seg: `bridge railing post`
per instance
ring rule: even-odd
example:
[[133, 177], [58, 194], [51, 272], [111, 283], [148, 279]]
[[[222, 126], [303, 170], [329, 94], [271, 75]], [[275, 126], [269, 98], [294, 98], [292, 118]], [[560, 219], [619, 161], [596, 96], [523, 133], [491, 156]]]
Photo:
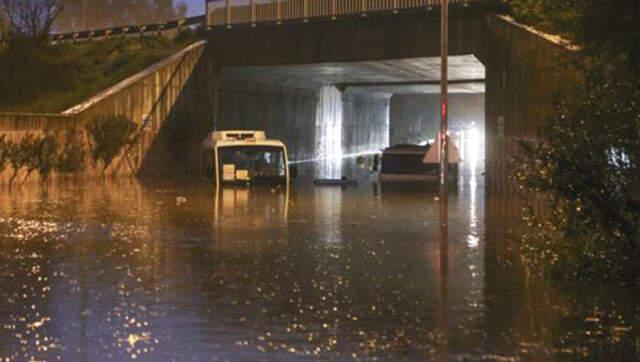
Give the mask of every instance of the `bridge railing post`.
[[338, 14], [337, 13], [337, 0], [332, 0], [331, 7], [331, 16], [334, 21], [336, 19]]
[[280, 0], [276, 0], [276, 18], [277, 24], [281, 24], [282, 18], [282, 1]]
[[210, 14], [209, 5], [209, 1], [207, 0], [205, 0], [205, 15], [203, 27], [206, 29], [208, 29], [210, 24], [209, 19]]
[[254, 27], [256, 26], [256, 7], [255, 0], [250, 0], [250, 10], [251, 22], [251, 26]]
[[304, 0], [303, 5], [303, 14], [304, 22], [308, 22], [309, 14], [309, 5], [308, 0]]
[[398, 12], [398, 0], [393, 0], [393, 12], [396, 13]]
[[361, 16], [366, 16], [367, 8], [367, 0], [361, 0]]
[[226, 20], [226, 24], [227, 28], [230, 28], [231, 26], [232, 8], [230, 2], [230, 0], [226, 0], [225, 5]]

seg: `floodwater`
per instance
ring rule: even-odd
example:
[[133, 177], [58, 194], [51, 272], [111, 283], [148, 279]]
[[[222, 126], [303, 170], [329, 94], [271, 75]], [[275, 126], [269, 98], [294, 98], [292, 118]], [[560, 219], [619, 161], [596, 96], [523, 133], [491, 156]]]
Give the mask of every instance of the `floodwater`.
[[640, 294], [630, 290], [583, 285], [549, 284], [527, 276], [509, 256], [508, 230], [513, 224], [502, 198], [486, 193], [481, 169], [466, 168], [450, 198], [449, 233], [443, 236], [437, 223], [439, 206], [433, 191], [408, 188], [390, 189], [381, 187], [361, 171], [359, 187], [314, 187], [300, 180], [291, 190], [214, 189], [205, 183], [146, 183], [130, 180], [82, 183], [62, 182], [51, 185], [46, 193], [34, 186], [13, 192], [0, 189], [0, 359], [84, 361], [119, 360], [244, 360], [351, 359], [489, 361], [604, 360], [635, 360], [640, 350]]

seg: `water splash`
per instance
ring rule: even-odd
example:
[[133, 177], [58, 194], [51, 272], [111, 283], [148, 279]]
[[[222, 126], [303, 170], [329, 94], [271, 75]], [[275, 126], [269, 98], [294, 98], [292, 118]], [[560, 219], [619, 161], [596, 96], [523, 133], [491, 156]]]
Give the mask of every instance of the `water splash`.
[[316, 169], [316, 178], [331, 179], [342, 177], [342, 161], [343, 155], [342, 140], [343, 118], [343, 109], [342, 96], [340, 92], [336, 87], [330, 86], [323, 86], [319, 91], [319, 96], [316, 117], [316, 151], [315, 157], [318, 161], [318, 165]]

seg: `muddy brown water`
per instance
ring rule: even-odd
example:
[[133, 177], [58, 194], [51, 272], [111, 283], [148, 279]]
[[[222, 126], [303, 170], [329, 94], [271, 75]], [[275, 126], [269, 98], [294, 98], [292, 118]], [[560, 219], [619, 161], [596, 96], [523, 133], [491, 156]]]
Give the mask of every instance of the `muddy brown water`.
[[569, 360], [635, 360], [639, 351], [640, 305], [636, 290], [579, 284], [552, 284], [529, 276], [502, 254], [509, 244], [508, 230], [514, 223], [499, 196], [486, 194], [481, 170], [465, 169], [450, 199], [450, 229], [445, 240], [437, 224], [439, 207], [433, 191], [407, 187], [384, 189], [362, 171], [358, 187], [316, 187], [299, 180], [290, 190], [248, 189], [224, 189], [217, 192], [207, 183], [152, 183], [127, 180], [100, 182], [61, 182], [50, 186], [48, 192], [33, 186], [0, 194], [0, 360], [53, 360], [76, 361], [125, 360], [261, 360], [334, 359], [530, 361]]

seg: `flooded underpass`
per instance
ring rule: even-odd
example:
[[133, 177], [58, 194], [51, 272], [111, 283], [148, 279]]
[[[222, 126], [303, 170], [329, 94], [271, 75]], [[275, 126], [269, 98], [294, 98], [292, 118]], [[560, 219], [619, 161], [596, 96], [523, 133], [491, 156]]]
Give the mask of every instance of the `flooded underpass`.
[[390, 189], [377, 183], [366, 167], [353, 167], [360, 183], [352, 187], [316, 187], [304, 179], [297, 180], [289, 190], [235, 188], [218, 190], [206, 183], [152, 183], [124, 180], [100, 182], [63, 182], [51, 185], [46, 193], [36, 187], [0, 193], [0, 360], [263, 360], [314, 359], [505, 360], [598, 359], [607, 354], [617, 360], [634, 360], [639, 349], [640, 303], [633, 290], [577, 285], [552, 285], [528, 276], [504, 254], [507, 230], [513, 226], [498, 197], [485, 192], [483, 169], [466, 164], [450, 197], [449, 230], [446, 238], [439, 232], [437, 191], [403, 187]]

